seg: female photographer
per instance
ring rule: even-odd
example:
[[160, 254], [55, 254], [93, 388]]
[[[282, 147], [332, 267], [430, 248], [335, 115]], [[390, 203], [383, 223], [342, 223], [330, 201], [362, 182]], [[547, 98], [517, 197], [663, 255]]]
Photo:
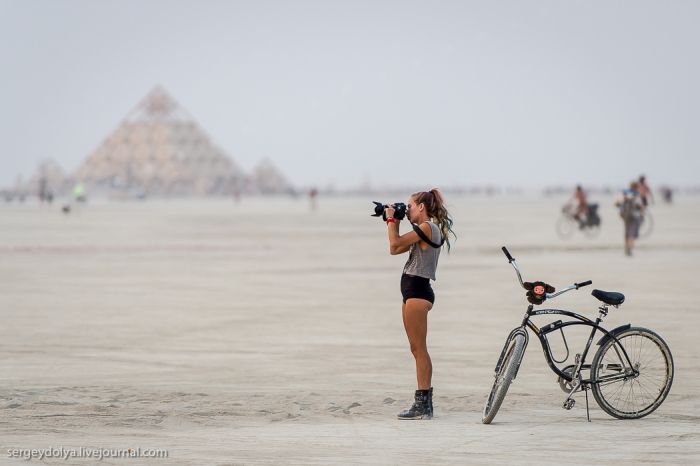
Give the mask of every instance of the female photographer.
[[404, 268], [401, 280], [401, 291], [403, 298], [402, 313], [404, 326], [410, 345], [410, 349], [415, 359], [418, 388], [415, 392], [415, 401], [411, 408], [398, 414], [398, 419], [431, 419], [433, 415], [431, 377], [432, 379], [432, 363], [426, 347], [427, 325], [427, 316], [434, 303], [435, 297], [429, 281], [434, 279], [441, 247], [446, 243], [449, 251], [450, 245], [448, 234], [452, 232], [452, 221], [445, 206], [444, 200], [438, 189], [434, 188], [429, 191], [417, 192], [409, 197], [406, 208], [406, 217], [411, 222], [413, 230], [400, 236], [399, 231], [399, 219], [394, 218], [395, 209], [389, 205], [385, 211], [389, 242], [390, 254], [394, 255], [409, 252], [409, 256]]

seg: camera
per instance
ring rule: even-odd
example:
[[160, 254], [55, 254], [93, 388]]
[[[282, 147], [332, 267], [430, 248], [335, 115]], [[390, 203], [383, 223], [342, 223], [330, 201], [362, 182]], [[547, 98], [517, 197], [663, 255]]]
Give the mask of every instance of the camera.
[[374, 210], [374, 214], [371, 214], [371, 216], [377, 217], [381, 216], [386, 222], [386, 213], [385, 211], [386, 207], [392, 207], [395, 209], [394, 216], [397, 220], [404, 220], [406, 213], [406, 204], [400, 202], [392, 204], [387, 205], [376, 201], [373, 201], [375, 205]]

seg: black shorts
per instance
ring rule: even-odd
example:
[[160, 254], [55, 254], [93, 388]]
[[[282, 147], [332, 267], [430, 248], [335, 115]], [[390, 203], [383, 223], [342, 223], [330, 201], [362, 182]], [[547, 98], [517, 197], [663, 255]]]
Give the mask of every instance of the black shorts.
[[434, 293], [430, 284], [430, 279], [423, 277], [403, 274], [401, 278], [401, 291], [403, 298], [403, 302], [406, 303], [407, 299], [416, 298], [427, 300], [431, 303], [434, 303], [435, 299]]

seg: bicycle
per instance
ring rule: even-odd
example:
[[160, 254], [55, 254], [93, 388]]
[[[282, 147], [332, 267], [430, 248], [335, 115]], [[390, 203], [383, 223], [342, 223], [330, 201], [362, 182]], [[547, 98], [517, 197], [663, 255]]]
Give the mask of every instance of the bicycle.
[[598, 211], [598, 204], [588, 204], [588, 208], [582, 220], [577, 219], [574, 207], [570, 204], [566, 204], [562, 209], [560, 217], [556, 220], [556, 229], [557, 233], [561, 239], [567, 239], [571, 237], [576, 229], [581, 230], [587, 237], [592, 238], [597, 236], [600, 231], [601, 220]]
[[[600, 301], [599, 314], [595, 321], [570, 311], [557, 309], [546, 309], [534, 310], [534, 306], [572, 290], [591, 285], [591, 280], [571, 285], [556, 293], [554, 287], [541, 281], [523, 282], [517, 263], [504, 246], [502, 250], [515, 270], [521, 286], [527, 290], [526, 295], [530, 303], [520, 326], [512, 330], [507, 339], [495, 368], [495, 380], [484, 408], [482, 422], [487, 425], [493, 420], [501, 405], [511, 383], [517, 376], [529, 338], [527, 327], [539, 338], [548, 365], [557, 376], [560, 387], [567, 395], [562, 407], [569, 410], [575, 405], [573, 395], [581, 390], [585, 392], [587, 418], [590, 423], [588, 390], [592, 391], [597, 404], [608, 414], [618, 419], [635, 419], [644, 417], [657, 409], [669, 393], [673, 379], [674, 369], [672, 354], [666, 342], [656, 333], [651, 330], [626, 324], [609, 331], [599, 325], [608, 313], [609, 306], [619, 307], [626, 299], [622, 293], [594, 289], [591, 294]], [[573, 364], [560, 369], [556, 364], [562, 364], [568, 360], [570, 354], [563, 328], [575, 325], [591, 326], [592, 329], [585, 348], [575, 356]], [[566, 357], [560, 361], [556, 361], [546, 336], [555, 330], [560, 330], [566, 350]], [[575, 319], [568, 321], [557, 320], [539, 328], [531, 321], [532, 317], [542, 315], [562, 315]], [[600, 330], [604, 335], [596, 342], [599, 347], [590, 365], [586, 360], [595, 335]]]

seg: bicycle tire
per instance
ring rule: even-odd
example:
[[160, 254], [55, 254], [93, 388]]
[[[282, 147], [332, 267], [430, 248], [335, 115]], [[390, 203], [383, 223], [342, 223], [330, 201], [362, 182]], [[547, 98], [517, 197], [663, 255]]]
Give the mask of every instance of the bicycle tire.
[[556, 222], [555, 228], [558, 235], [561, 239], [568, 239], [572, 237], [574, 232], [578, 226], [576, 220], [566, 215], [567, 214], [563, 214], [559, 216]]
[[515, 376], [523, 357], [525, 346], [525, 336], [521, 334], [515, 334], [511, 339], [504, 349], [504, 355], [502, 364], [498, 373], [494, 374], [495, 380], [483, 411], [482, 423], [486, 424], [490, 424], [496, 415], [504, 399], [510, 385]]
[[[674, 367], [671, 351], [665, 341], [657, 334], [649, 329], [638, 327], [632, 327], [616, 335], [617, 339], [625, 349], [632, 363], [639, 371], [639, 376], [626, 377], [606, 383], [597, 382], [592, 385], [592, 391], [598, 405], [608, 414], [618, 419], [636, 419], [641, 418], [653, 412], [663, 403], [669, 392], [673, 381]], [[599, 382], [606, 373], [615, 377], [615, 370], [620, 375], [627, 364], [617, 351], [618, 347], [614, 339], [609, 339], [598, 349], [591, 366], [591, 379]]]
[[651, 212], [647, 209], [644, 215], [639, 231], [639, 238], [648, 238], [651, 234], [653, 230], [654, 224], [654, 220]]

